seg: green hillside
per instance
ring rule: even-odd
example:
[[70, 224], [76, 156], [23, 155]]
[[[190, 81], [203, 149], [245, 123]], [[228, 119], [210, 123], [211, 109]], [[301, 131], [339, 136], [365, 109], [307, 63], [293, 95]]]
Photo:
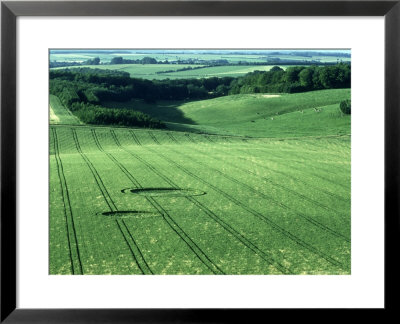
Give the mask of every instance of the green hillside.
[[50, 94], [49, 101], [50, 105], [49, 110], [50, 118], [49, 116], [50, 122], [50, 124], [68, 124], [72, 125], [77, 124], [82, 124], [77, 117], [72, 114], [68, 109], [64, 107], [57, 96], [51, 95]]
[[324, 90], [293, 94], [249, 94], [225, 96], [213, 99], [188, 102], [170, 101], [161, 101], [154, 104], [146, 103], [141, 100], [135, 100], [123, 103], [109, 102], [104, 104], [109, 107], [127, 107], [144, 112], [161, 120], [166, 121], [169, 128], [175, 130], [226, 135], [235, 135], [257, 137], [286, 137], [336, 135], [350, 134], [350, 116], [343, 116], [340, 112], [338, 107], [340, 101], [350, 98], [350, 89], [336, 89], [334, 90]]

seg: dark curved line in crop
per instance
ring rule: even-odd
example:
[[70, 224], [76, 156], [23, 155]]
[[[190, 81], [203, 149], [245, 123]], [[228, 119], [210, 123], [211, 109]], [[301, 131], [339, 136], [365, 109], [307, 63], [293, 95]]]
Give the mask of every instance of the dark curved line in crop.
[[[343, 197], [331, 192], [327, 191], [323, 188], [316, 187], [292, 175], [290, 175], [284, 172], [273, 169], [270, 168], [262, 164], [255, 161], [252, 161], [252, 163], [260, 167], [265, 169], [276, 173], [281, 174], [289, 178], [293, 179], [313, 188], [319, 191], [321, 191], [330, 196], [334, 198], [339, 199], [343, 201], [348, 202], [349, 200]], [[291, 166], [291, 168], [302, 172], [308, 174], [304, 170]], [[237, 158], [245, 161], [248, 162], [248, 159], [245, 158], [240, 156], [237, 156]], [[235, 149], [240, 152], [248, 153], [247, 151], [239, 148]], [[329, 180], [325, 180], [332, 183], [335, 185], [338, 184]], [[317, 177], [319, 176], [315, 175], [313, 175]], [[226, 152], [225, 150], [224, 155]]]
[[[215, 267], [220, 273], [224, 274], [224, 272], [215, 265], [210, 259], [197, 245], [187, 234], [172, 218], [162, 206], [157, 203], [154, 199], [150, 197], [145, 197], [152, 205], [160, 213], [163, 218], [171, 228], [188, 246], [199, 259], [202, 263], [206, 265], [212, 272], [216, 274]], [[139, 183], [132, 175], [119, 161], [114, 158], [112, 154], [105, 151], [97, 141], [96, 140], [96, 144], [98, 143], [98, 148], [112, 160], [129, 179], [139, 187], [141, 187]], [[120, 143], [113, 130], [111, 128], [110, 132], [117, 146], [123, 149]], [[200, 251], [203, 256], [214, 266], [214, 268], [207, 263], [200, 256], [196, 250], [196, 248]], [[172, 222], [180, 231], [179, 233], [171, 223]], [[95, 131], [92, 135], [96, 136]]]
[[[206, 213], [209, 212], [209, 216], [213, 219], [210, 215], [214, 215], [215, 219], [214, 220], [243, 244], [249, 248], [263, 259], [283, 273], [287, 274], [292, 272], [269, 256], [250, 241], [242, 235], [229, 225], [224, 222], [214, 213], [202, 204], [202, 207]], [[125, 151], [133, 156], [144, 164], [168, 183], [172, 186], [176, 186], [176, 184], [166, 176], [164, 175], [144, 160], [139, 157], [131, 152], [123, 148]], [[197, 201], [198, 207], [200, 203], [192, 197], [185, 197], [194, 203]], [[223, 226], [224, 223], [227, 226]]]
[[[334, 181], [329, 178], [323, 176], [319, 174], [305, 170], [295, 166], [291, 165], [290, 167], [303, 173], [311, 175], [317, 178], [319, 178], [338, 186], [342, 188], [343, 189], [348, 190], [348, 187], [347, 187], [340, 183]], [[279, 159], [281, 160], [285, 158], [283, 158], [277, 155], [272, 153], [269, 151], [262, 148], [256, 148], [256, 149], [261, 151], [267, 153], [276, 159]], [[334, 173], [330, 172], [323, 168], [313, 165], [313, 169], [314, 168], [323, 172], [328, 173], [335, 175]], [[239, 150], [247, 153], [246, 151], [242, 149], [237, 149]], [[300, 162], [293, 162], [294, 164], [298, 164]]]
[[[58, 139], [56, 131], [53, 127], [52, 129], [54, 141], [54, 146], [58, 176], [60, 180], [61, 193], [64, 207], [64, 212], [66, 224], [67, 236], [71, 266], [72, 274], [76, 273], [72, 255], [72, 245], [70, 237], [70, 232], [68, 224], [68, 216], [66, 202], [67, 201], [71, 217], [71, 221], [73, 234], [75, 239], [75, 243], [78, 261], [78, 266], [81, 274], [83, 274], [83, 270], [82, 263], [80, 257], [80, 253], [78, 245], [77, 236], [75, 230], [74, 222], [69, 197], [68, 189], [65, 177], [61, 158], [59, 154]], [[65, 186], [65, 195], [64, 192], [63, 181]]]
[[134, 140], [137, 144], [137, 145], [142, 146], [142, 145], [138, 139], [137, 137], [131, 129], [129, 132]]
[[[211, 260], [202, 250], [176, 222], [173, 219], [169, 214], [161, 205], [157, 203], [155, 199], [151, 197], [145, 197], [159, 212], [167, 223], [171, 228], [188, 246], [195, 254], [199, 258], [201, 262], [207, 266], [213, 273], [217, 273], [214, 268], [216, 268], [220, 273], [225, 274], [216, 264], [214, 264]], [[103, 151], [106, 155], [111, 156], [113, 161], [116, 163], [129, 179], [135, 183], [138, 183], [140, 188], [142, 188], [138, 182], [124, 166], [111, 155], [113, 154]], [[115, 134], [113, 130], [110, 131], [118, 147], [129, 153], [126, 149], [122, 147]], [[204, 257], [210, 262], [212, 266], [211, 266], [206, 262], [202, 259], [196, 250], [196, 247]], [[180, 231], [179, 233], [173, 226], [174, 224]], [[170, 222], [172, 222], [172, 226]]]
[[[77, 149], [80, 154], [88, 166], [91, 171], [100, 190], [105, 200], [111, 211], [118, 211], [118, 210], [115, 204], [104, 185], [103, 181], [95, 168], [91, 162], [82, 151], [77, 137], [76, 130], [72, 129], [73, 136], [75, 143]], [[121, 226], [117, 218], [116, 223], [135, 261], [142, 274], [146, 274], [144, 270], [140, 264], [122, 229]], [[106, 196], [107, 195], [111, 203], [111, 206]], [[93, 135], [93, 129], [92, 132]], [[96, 144], [97, 146], [97, 141]]]
[[[254, 176], [267, 182], [274, 186], [278, 187], [291, 193], [301, 198], [326, 210], [334, 212], [338, 215], [343, 215], [339, 211], [324, 205], [298, 192], [283, 185], [274, 182], [267, 178], [262, 176], [258, 176], [258, 175], [248, 170], [239, 167], [235, 164], [226, 161], [223, 163], [230, 165], [239, 170], [249, 175]], [[317, 221], [313, 220], [310, 216], [304, 215], [293, 210], [289, 207], [279, 202], [259, 191], [250, 187], [238, 180], [233, 178], [231, 180], [241, 185], [244, 185], [248, 187], [253, 191], [263, 196], [266, 196], [276, 204], [294, 212], [298, 215], [308, 220], [313, 223], [314, 221], [319, 224], [327, 230], [332, 232], [350, 242], [344, 235], [331, 229], [327, 226]], [[195, 148], [192, 149], [203, 155], [206, 155], [218, 161], [218, 158], [212, 155], [208, 155], [207, 154]], [[222, 174], [228, 178], [232, 177], [226, 175], [220, 171], [216, 169], [212, 168], [214, 170]], [[200, 162], [197, 163], [201, 164]]]
[[151, 131], [148, 131], [149, 136], [151, 137], [154, 142], [158, 145], [162, 145], [160, 143], [155, 136]]
[[156, 153], [147, 147], [147, 149], [152, 151], [152, 152], [161, 156], [165, 159], [169, 161], [180, 169], [184, 172], [209, 186], [222, 195], [242, 208], [246, 210], [258, 218], [263, 220], [276, 231], [283, 235], [292, 240], [301, 246], [318, 255], [330, 263], [338, 267], [343, 268], [343, 263], [339, 262], [322, 252], [310, 245], [293, 234], [280, 226], [271, 220], [267, 217], [253, 210], [225, 192], [216, 187], [205, 180], [199, 177], [181, 166], [174, 161], [170, 159], [159, 153]]

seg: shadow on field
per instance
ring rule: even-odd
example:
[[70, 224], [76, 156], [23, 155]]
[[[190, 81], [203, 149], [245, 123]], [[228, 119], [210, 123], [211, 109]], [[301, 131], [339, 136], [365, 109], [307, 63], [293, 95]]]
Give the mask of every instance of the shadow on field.
[[154, 103], [149, 103], [142, 99], [134, 99], [124, 102], [118, 102], [112, 101], [106, 102], [102, 102], [102, 106], [110, 108], [124, 108], [131, 109], [142, 112], [158, 119], [162, 121], [176, 123], [191, 124], [195, 126], [196, 122], [189, 118], [185, 117], [183, 113], [179, 108], [179, 106], [189, 101], [182, 101], [164, 100], [158, 101]]
[[155, 196], [174, 197], [178, 197], [197, 196], [204, 195], [207, 193], [200, 190], [188, 188], [189, 189], [177, 188], [155, 187], [157, 188], [128, 188], [120, 190], [123, 193], [129, 193], [138, 195], [149, 196]]
[[101, 215], [110, 217], [127, 218], [139, 218], [156, 217], [161, 216], [160, 214], [153, 212], [147, 211], [143, 211], [132, 210], [128, 211], [112, 211], [104, 212], [100, 213]]

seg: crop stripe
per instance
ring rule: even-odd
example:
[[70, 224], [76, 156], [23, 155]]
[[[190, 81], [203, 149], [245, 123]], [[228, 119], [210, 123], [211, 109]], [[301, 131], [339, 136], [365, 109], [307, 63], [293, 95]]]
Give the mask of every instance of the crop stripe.
[[63, 166], [59, 151], [59, 146], [57, 134], [56, 130], [53, 127], [52, 130], [54, 141], [54, 148], [56, 160], [57, 170], [60, 181], [61, 190], [63, 203], [64, 207], [64, 213], [66, 224], [67, 235], [69, 248], [69, 252], [71, 267], [72, 274], [83, 274], [83, 268], [80, 256], [79, 246], [78, 243], [72, 210], [70, 200], [66, 179], [64, 173]]
[[302, 240], [295, 235], [280, 226], [267, 217], [247, 206], [232, 196], [191, 172], [174, 161], [165, 156], [160, 153], [156, 153], [147, 146], [147, 149], [158, 155], [162, 157], [190, 176], [207, 185], [237, 205], [255, 216], [260, 219], [264, 221], [273, 229], [277, 232], [285, 236], [299, 245], [305, 248], [311, 252], [319, 256], [327, 261], [333, 265], [343, 269], [343, 264], [322, 252], [317, 249], [311, 245]]
[[157, 145], [161, 145], [160, 143], [151, 131], [148, 131], [148, 133], [151, 138]]
[[[323, 188], [315, 186], [292, 175], [286, 173], [266, 166], [260, 163], [255, 161], [251, 161], [251, 163], [269, 171], [272, 172], [283, 175], [284, 176], [297, 181], [306, 185], [312, 188], [322, 192], [336, 199], [347, 202], [350, 200], [329, 191]], [[248, 162], [248, 159], [244, 157], [238, 156], [234, 156], [237, 158], [244, 161]], [[241, 152], [248, 153], [246, 150], [236, 148], [237, 151]], [[230, 150], [229, 152], [225, 151], [224, 150], [224, 154], [233, 155], [229, 153], [232, 151]], [[291, 166], [291, 168], [292, 168], [299, 171], [304, 171], [297, 168], [295, 168]]]
[[[154, 197], [146, 197], [147, 201], [156, 209], [170, 227], [188, 246], [199, 259], [215, 274], [225, 274], [206, 254], [190, 237], [179, 225], [165, 209], [156, 201]], [[107, 155], [135, 185], [135, 186], [139, 188], [143, 188], [140, 184], [126, 168], [117, 160], [113, 157], [111, 153], [105, 152], [100, 145], [99, 149]], [[110, 130], [112, 136], [117, 146], [124, 150], [115, 134], [113, 130]]]
[[[265, 252], [260, 249], [253, 243], [220, 218], [208, 208], [193, 197], [184, 197], [205, 212], [205, 214], [214, 220], [228, 232], [232, 235], [245, 246], [250, 249], [257, 255], [264, 260], [281, 272], [285, 274], [293, 273], [290, 270], [275, 260], [269, 255]], [[122, 149], [140, 161], [144, 164], [156, 174], [164, 180], [173, 187], [178, 187], [176, 183], [175, 183], [162, 173], [156, 169], [150, 164], [146, 161], [141, 158], [137, 155], [122, 147]]]
[[[152, 273], [146, 262], [143, 262], [144, 259], [135, 241], [130, 237], [128, 228], [126, 226], [125, 222], [116, 219], [116, 223], [139, 269], [144, 274]], [[107, 190], [100, 176], [94, 166], [83, 151], [81, 149], [77, 135], [75, 130], [72, 129], [73, 136], [77, 150], [81, 156], [85, 161], [91, 172], [105, 200], [111, 211], [119, 211]], [[131, 238], [131, 240], [128, 239]]]
[[[315, 173], [311, 171], [291, 165], [290, 167], [295, 170], [299, 171], [305, 174], [308, 174], [317, 178], [319, 178], [328, 182], [332, 184], [340, 187], [343, 189], [348, 190], [348, 187], [344, 185], [317, 173]], [[266, 150], [258, 147], [254, 149], [270, 154], [269, 155], [269, 156], [279, 160], [282, 160], [283, 158], [276, 154], [272, 153], [268, 150]], [[321, 168], [313, 164], [313, 168], [317, 170], [321, 170], [322, 172], [329, 173], [326, 169]], [[247, 153], [246, 150], [238, 148], [237, 150], [242, 152]], [[298, 162], [294, 162], [292, 163], [298, 164]]]
[[174, 143], [178, 144], [178, 142], [175, 138], [170, 132], [166, 132], [167, 135]]
[[197, 144], [195, 140], [189, 135], [191, 134], [185, 133], [185, 135], [190, 142]]
[[[341, 238], [350, 244], [350, 240], [344, 235], [330, 228], [326, 225], [316, 220], [311, 217], [304, 214], [296, 211], [281, 202], [277, 201], [269, 196], [258, 190], [226, 174], [219, 170], [212, 168], [208, 166], [208, 168], [220, 174], [229, 180], [247, 188], [249, 190], [266, 199], [270, 201], [274, 204], [278, 206], [288, 210], [303, 218], [309, 222], [313, 225], [318, 227], [332, 234], [333, 235]], [[292, 189], [286, 187], [286, 186], [275, 183], [266, 177], [260, 176], [249, 170], [243, 169], [232, 163], [224, 161], [225, 164], [230, 165], [239, 170], [249, 175], [254, 176], [261, 179], [266, 182], [274, 186], [282, 189], [289, 192], [322, 208], [333, 212], [336, 214], [341, 216], [342, 214], [335, 210], [301, 194]], [[205, 153], [194, 148], [192, 149], [196, 151], [203, 155], [206, 155]], [[208, 156], [218, 161], [218, 159], [212, 155], [207, 155]], [[196, 163], [204, 166], [204, 163], [197, 161]], [[184, 154], [180, 152], [181, 155], [188, 156]]]

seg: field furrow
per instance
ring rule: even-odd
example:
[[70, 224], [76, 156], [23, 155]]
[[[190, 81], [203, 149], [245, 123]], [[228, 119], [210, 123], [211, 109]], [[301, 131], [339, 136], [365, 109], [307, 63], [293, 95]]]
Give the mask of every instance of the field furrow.
[[[130, 263], [124, 259], [125, 271], [133, 273], [164, 274], [186, 273], [201, 274], [245, 274], [350, 273], [350, 238], [349, 207], [345, 185], [339, 186], [323, 171], [330, 166], [324, 157], [324, 167], [311, 171], [320, 177], [309, 175], [300, 177], [301, 167], [312, 165], [315, 154], [308, 143], [304, 154], [294, 143], [276, 152], [273, 148], [277, 142], [267, 142], [253, 139], [168, 131], [121, 129], [105, 127], [74, 127], [52, 126], [51, 149], [66, 161], [67, 177], [73, 183], [79, 181], [73, 169], [83, 163], [80, 182], [87, 183], [70, 198], [72, 205], [85, 191], [90, 196], [97, 197], [92, 216], [83, 216], [84, 206], [77, 208], [78, 222], [76, 230], [82, 257], [89, 261], [109, 257], [104, 266], [95, 262], [84, 273], [102, 273], [117, 266], [124, 254], [114, 258], [105, 251], [124, 244], [131, 257]], [[88, 223], [84, 219], [94, 219], [97, 230], [110, 229], [112, 223], [120, 235], [112, 234], [113, 241], [96, 248], [93, 244], [97, 240], [89, 236]], [[332, 149], [342, 150], [341, 142], [330, 141]], [[294, 156], [285, 161], [285, 155], [290, 151], [289, 147], [294, 149]], [[189, 193], [168, 196], [168, 190]], [[57, 148], [55, 144], [58, 139], [62, 145]], [[89, 190], [91, 181], [96, 186]]]
[[[123, 237], [131, 252], [132, 256], [143, 274], [153, 273], [152, 272], [142, 254], [125, 223], [124, 220], [115, 219], [115, 221]], [[103, 196], [111, 212], [117, 212], [118, 210], [116, 206], [96, 169], [93, 165], [88, 157], [82, 152], [77, 135], [75, 130], [72, 130], [75, 143], [78, 151], [81, 156], [85, 161], [87, 165], [90, 169]]]
[[[198, 202], [196, 198], [189, 196], [183, 197], [200, 208], [199, 212], [204, 212], [214, 220], [244, 245], [249, 248], [255, 253], [259, 255], [266, 261], [283, 273], [290, 273], [290, 270], [286, 268], [278, 262], [273, 259], [265, 252], [261, 250], [254, 244], [228, 224], [222, 220], [214, 213], [204, 205]], [[123, 151], [124, 150], [147, 166], [150, 170], [156, 174], [161, 178], [173, 188], [180, 188], [177, 184], [159, 171], [146, 161], [136, 154], [122, 147]], [[121, 146], [118, 141], [115, 136], [115, 139], [119, 146]]]
[[61, 193], [63, 202], [66, 227], [69, 249], [69, 253], [71, 265], [71, 270], [72, 274], [83, 274], [83, 270], [82, 265], [80, 254], [78, 241], [76, 233], [74, 218], [71, 206], [67, 184], [64, 173], [62, 161], [60, 157], [58, 144], [57, 133], [55, 129], [52, 129], [55, 156], [57, 168], [57, 172], [59, 177], [61, 189]]
[[[233, 200], [237, 204], [243, 207], [243, 204], [233, 198], [234, 197], [229, 196], [228, 197], [231, 201]], [[214, 186], [207, 182], [206, 183], [207, 185], [214, 189], [215, 189], [219, 190], [220, 194], [222, 192], [224, 193], [226, 197], [226, 193], [220, 190]], [[329, 261], [331, 261], [337, 265], [338, 265], [338, 262], [332, 259]], [[311, 247], [311, 251], [312, 249], [314, 254], [316, 252], [314, 248]], [[193, 173], [189, 172], [190, 175], [195, 177], [195, 175]], [[201, 179], [198, 181], [205, 183], [205, 181]], [[244, 208], [248, 210], [249, 208], [248, 206], [244, 206]], [[175, 164], [175, 166], [179, 168], [181, 166]], [[250, 209], [253, 213], [253, 214], [257, 215], [254, 211]], [[276, 228], [275, 226], [275, 229], [282, 230], [282, 228]], [[188, 173], [188, 170], [184, 170], [184, 172]], [[150, 147], [145, 147], [148, 149], [150, 149]], [[292, 236], [292, 238], [296, 239], [296, 238]], [[327, 256], [322, 253], [325, 257]], [[258, 216], [260, 216], [259, 212], [258, 215]], [[322, 254], [319, 252], [318, 252], [318, 253]], [[303, 243], [302, 241], [301, 244]], [[157, 154], [159, 154], [158, 152]], [[165, 159], [165, 156], [164, 157]]]
[[163, 157], [168, 161], [172, 163], [176, 167], [185, 173], [198, 180], [202, 182], [222, 195], [230, 201], [234, 203], [243, 209], [247, 211], [253, 215], [264, 221], [273, 229], [296, 243], [301, 246], [323, 258], [332, 264], [341, 268], [346, 268], [343, 264], [330, 256], [326, 254], [292, 233], [283, 227], [279, 225], [268, 217], [257, 211], [248, 205], [239, 200], [230, 194], [213, 185], [209, 181], [205, 180], [181, 165], [177, 163], [171, 159], [162, 154], [158, 153], [161, 157]]
[[[261, 191], [256, 189], [252, 186], [249, 185], [244, 182], [240, 181], [233, 177], [215, 168], [211, 168], [208, 163], [208, 168], [229, 180], [236, 183], [250, 191], [275, 204], [285, 209], [289, 210], [293, 212], [299, 216], [305, 219], [313, 225], [319, 227], [324, 230], [336, 236], [340, 237], [346, 241], [350, 242], [349, 238], [317, 220], [312, 218], [305, 214], [297, 211], [282, 202], [275, 199]], [[332, 211], [336, 214], [342, 215], [339, 212], [319, 203], [283, 185], [276, 184], [265, 177], [257, 175], [253, 172], [240, 168], [233, 164], [228, 162], [224, 162], [225, 165], [229, 165], [238, 170], [239, 170], [247, 175], [254, 175], [256, 178], [264, 180], [264, 182], [270, 183], [273, 186], [283, 190], [282, 194], [287, 196], [288, 193], [306, 201], [310, 202], [312, 207], [318, 206], [319, 207], [329, 211]], [[206, 164], [199, 162], [199, 159], [195, 159], [197, 163], [204, 167]], [[171, 150], [179, 154], [183, 154], [175, 150]], [[206, 155], [212, 157], [213, 159], [212, 155]], [[234, 174], [237, 176], [237, 173]]]

